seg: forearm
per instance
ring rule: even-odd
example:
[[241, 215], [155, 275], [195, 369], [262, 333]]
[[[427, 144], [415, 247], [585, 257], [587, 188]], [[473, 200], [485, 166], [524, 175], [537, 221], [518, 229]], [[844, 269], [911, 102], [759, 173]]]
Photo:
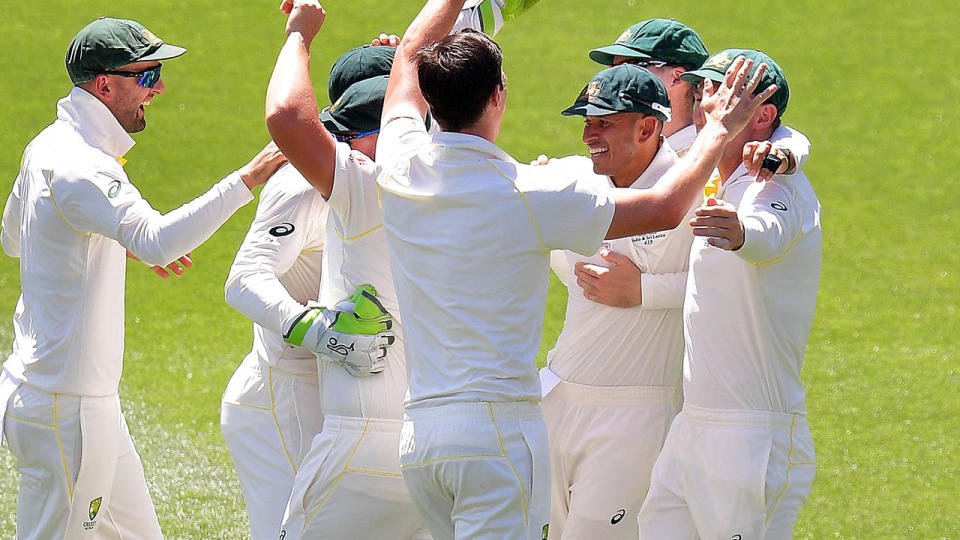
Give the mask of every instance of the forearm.
[[727, 130], [719, 123], [708, 123], [698, 135], [685, 156], [679, 161], [650, 189], [617, 189], [615, 195], [616, 206], [613, 220], [606, 238], [616, 238], [675, 228], [680, 224], [696, 197], [700, 195], [706, 182], [717, 166], [729, 136]]
[[280, 52], [267, 89], [265, 114], [267, 127], [272, 138], [284, 155], [325, 198], [329, 197], [333, 182], [333, 169], [330, 158], [335, 149], [335, 142], [319, 120], [315, 94], [309, 70], [309, 43], [300, 32], [291, 32]]
[[282, 335], [287, 331], [301, 314], [305, 311], [306, 307], [293, 298], [274, 273], [264, 268], [256, 268], [257, 265], [238, 265], [235, 261], [225, 286], [225, 301], [232, 307], [256, 323], [267, 329]]
[[790, 152], [791, 161], [783, 174], [792, 174], [802, 169], [808, 158], [810, 153], [811, 144], [809, 140], [803, 133], [785, 125], [782, 125], [775, 130], [769, 141], [777, 147], [784, 148]]
[[162, 216], [143, 201], [146, 211], [132, 211], [123, 216], [118, 228], [119, 242], [143, 261], [151, 265], [165, 266], [203, 243], [237, 210], [253, 198], [252, 194], [245, 186], [237, 173], [231, 173], [205, 193], [192, 201]]
[[395, 112], [397, 108], [410, 109], [422, 117], [426, 115], [427, 105], [420, 91], [414, 54], [422, 47], [435, 43], [449, 34], [464, 4], [464, 0], [429, 0], [407, 29], [398, 47], [390, 76], [390, 82], [384, 103], [384, 113]]
[[22, 205], [19, 198], [15, 197], [15, 191], [18, 187], [15, 182], [14, 189], [9, 196], [3, 211], [2, 224], [0, 227], [0, 243], [4, 252], [11, 257], [20, 257], [20, 223], [21, 219]]

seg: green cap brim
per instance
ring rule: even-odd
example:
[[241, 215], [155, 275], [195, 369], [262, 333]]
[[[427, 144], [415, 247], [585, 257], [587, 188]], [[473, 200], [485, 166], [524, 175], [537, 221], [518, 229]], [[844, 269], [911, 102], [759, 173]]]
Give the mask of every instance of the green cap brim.
[[336, 120], [329, 111], [329, 107], [326, 107], [320, 112], [319, 117], [327, 130], [331, 133], [345, 133], [351, 131], [348, 127]]
[[599, 107], [591, 103], [579, 102], [561, 112], [561, 115], [566, 116], [603, 116], [617, 113], [618, 112], [623, 112]]
[[186, 48], [168, 44], [162, 44], [157, 50], [145, 56], [138, 59], [137, 62], [148, 61], [156, 61], [170, 59], [178, 57], [182, 55], [186, 52]]
[[615, 56], [621, 56], [645, 60], [653, 59], [650, 55], [631, 48], [622, 44], [611, 45], [594, 49], [589, 52], [589, 58], [594, 61], [603, 65], [612, 65]]
[[685, 72], [680, 75], [681, 80], [683, 80], [692, 84], [699, 84], [704, 78], [717, 82], [721, 82], [724, 80], [725, 74], [709, 69], [700, 69], [698, 70]]

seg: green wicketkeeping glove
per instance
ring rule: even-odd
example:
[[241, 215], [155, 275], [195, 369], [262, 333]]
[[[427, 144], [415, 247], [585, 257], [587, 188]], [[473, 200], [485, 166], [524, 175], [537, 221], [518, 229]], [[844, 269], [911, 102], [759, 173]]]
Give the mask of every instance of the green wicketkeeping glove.
[[385, 367], [386, 348], [392, 344], [395, 338], [391, 331], [393, 319], [376, 298], [376, 290], [370, 285], [363, 285], [351, 296], [340, 302], [332, 309], [317, 307], [309, 308], [294, 324], [284, 338], [287, 343], [307, 348], [319, 356], [340, 364], [353, 376], [368, 376], [382, 372]]

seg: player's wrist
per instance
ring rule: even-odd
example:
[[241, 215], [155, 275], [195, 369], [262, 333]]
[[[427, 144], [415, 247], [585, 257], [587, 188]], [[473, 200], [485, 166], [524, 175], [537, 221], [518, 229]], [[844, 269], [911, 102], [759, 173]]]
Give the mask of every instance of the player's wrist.
[[324, 309], [319, 307], [313, 307], [307, 309], [291, 324], [290, 328], [283, 337], [284, 341], [289, 344], [297, 346], [302, 346], [305, 337], [318, 318], [323, 315]]

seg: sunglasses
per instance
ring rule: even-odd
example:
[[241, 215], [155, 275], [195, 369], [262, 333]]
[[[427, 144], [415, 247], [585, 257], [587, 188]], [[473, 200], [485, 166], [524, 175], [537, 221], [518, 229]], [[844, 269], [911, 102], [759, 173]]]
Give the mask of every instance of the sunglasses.
[[160, 81], [161, 64], [156, 65], [158, 66], [139, 72], [121, 71], [104, 71], [103, 74], [110, 75], [116, 75], [129, 78], [137, 78], [137, 84], [142, 87], [149, 88], [153, 88]]
[[352, 133], [342, 134], [337, 133], [333, 134], [335, 138], [338, 142], [346, 142], [357, 139], [365, 137], [379, 132], [380, 130], [378, 127], [377, 129]]
[[640, 67], [647, 68], [657, 68], [667, 66], [668, 64], [667, 62], [656, 60], [637, 60], [634, 64]]

